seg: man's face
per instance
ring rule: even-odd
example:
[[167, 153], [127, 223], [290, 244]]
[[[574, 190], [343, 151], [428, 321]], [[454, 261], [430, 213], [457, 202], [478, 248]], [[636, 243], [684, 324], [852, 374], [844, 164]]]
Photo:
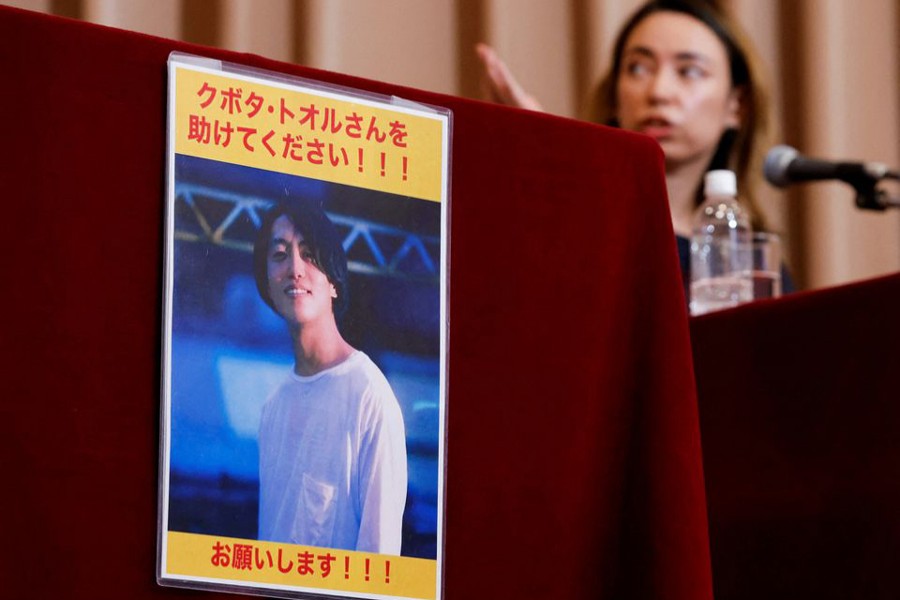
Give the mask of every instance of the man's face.
[[313, 253], [306, 243], [302, 235], [287, 216], [283, 215], [274, 220], [267, 256], [267, 272], [269, 293], [278, 313], [292, 326], [303, 326], [324, 319], [334, 319], [332, 307], [332, 299], [337, 297], [336, 289], [315, 263]]

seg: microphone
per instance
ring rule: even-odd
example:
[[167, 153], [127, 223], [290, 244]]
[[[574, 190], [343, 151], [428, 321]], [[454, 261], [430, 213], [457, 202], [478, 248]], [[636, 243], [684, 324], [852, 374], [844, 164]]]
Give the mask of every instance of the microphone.
[[767, 155], [764, 164], [764, 176], [772, 184], [781, 188], [794, 183], [835, 179], [848, 183], [858, 190], [869, 189], [877, 182], [887, 177], [898, 177], [885, 164], [874, 162], [847, 162], [829, 161], [805, 157], [799, 154], [797, 150], [789, 146], [781, 145], [772, 148]]

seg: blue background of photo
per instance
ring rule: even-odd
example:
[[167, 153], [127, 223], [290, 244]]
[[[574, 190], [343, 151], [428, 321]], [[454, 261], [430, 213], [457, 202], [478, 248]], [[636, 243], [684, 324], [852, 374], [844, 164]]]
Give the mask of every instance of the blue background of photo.
[[168, 526], [170, 530], [253, 539], [257, 537], [258, 481], [257, 430], [261, 405], [294, 365], [290, 337], [282, 320], [259, 298], [252, 273], [252, 242], [266, 203], [305, 199], [319, 201], [344, 236], [350, 266], [350, 307], [339, 325], [348, 343], [367, 353], [385, 374], [399, 400], [407, 432], [409, 487], [404, 522], [402, 555], [436, 558], [439, 422], [440, 324], [440, 204], [202, 159], [177, 155], [175, 167], [175, 202], [174, 281], [172, 293], [170, 467]]

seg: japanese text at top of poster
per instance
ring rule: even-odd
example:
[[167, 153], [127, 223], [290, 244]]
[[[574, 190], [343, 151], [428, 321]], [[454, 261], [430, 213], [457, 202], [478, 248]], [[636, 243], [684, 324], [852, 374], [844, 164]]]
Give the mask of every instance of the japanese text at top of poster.
[[444, 157], [440, 154], [443, 121], [399, 108], [390, 107], [310, 89], [303, 90], [254, 81], [240, 75], [222, 74], [195, 67], [177, 69], [176, 86], [175, 151], [181, 154], [281, 172], [438, 202], [442, 200]]

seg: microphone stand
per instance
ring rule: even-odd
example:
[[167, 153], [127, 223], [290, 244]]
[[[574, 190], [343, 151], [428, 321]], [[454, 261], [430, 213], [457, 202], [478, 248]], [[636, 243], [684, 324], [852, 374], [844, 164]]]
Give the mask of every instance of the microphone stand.
[[886, 190], [878, 188], [878, 183], [884, 179], [891, 179], [900, 181], [900, 172], [885, 169], [878, 178], [873, 177], [855, 181], [851, 184], [854, 188], [856, 192], [856, 204], [858, 208], [868, 210], [883, 211], [888, 208], [900, 208], [900, 196], [891, 196]]

